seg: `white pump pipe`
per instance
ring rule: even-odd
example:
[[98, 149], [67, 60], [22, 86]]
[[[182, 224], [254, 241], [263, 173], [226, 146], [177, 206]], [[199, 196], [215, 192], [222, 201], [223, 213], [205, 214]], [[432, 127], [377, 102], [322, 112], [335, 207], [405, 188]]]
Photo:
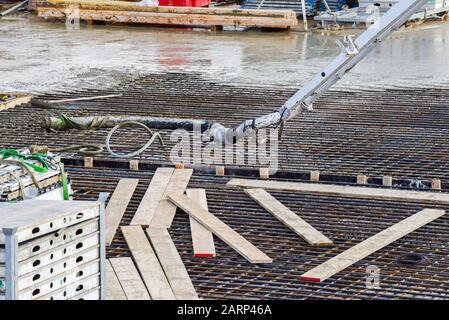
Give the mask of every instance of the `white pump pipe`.
[[276, 112], [253, 119], [247, 120], [235, 127], [227, 128], [218, 123], [212, 124], [210, 132], [214, 139], [215, 143], [224, 144], [234, 143], [239, 140], [252, 134], [259, 129], [274, 126], [282, 125], [287, 121], [299, 115], [304, 110], [313, 110], [312, 105], [315, 100], [324, 92], [340, 79], [379, 44], [393, 32], [401, 27], [409, 18], [426, 4], [428, 0], [401, 0], [388, 10], [382, 17], [359, 36], [354, 42], [350, 36], [345, 36], [344, 41], [340, 45], [342, 48], [342, 53], [338, 56], [326, 67], [303, 87], [298, 91]]

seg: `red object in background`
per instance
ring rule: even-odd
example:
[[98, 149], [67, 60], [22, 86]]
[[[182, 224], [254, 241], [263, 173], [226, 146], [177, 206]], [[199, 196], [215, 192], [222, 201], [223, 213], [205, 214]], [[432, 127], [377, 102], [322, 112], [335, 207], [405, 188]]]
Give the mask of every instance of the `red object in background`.
[[188, 7], [200, 7], [207, 6], [211, 4], [211, 0], [159, 0], [159, 6], [169, 6]]

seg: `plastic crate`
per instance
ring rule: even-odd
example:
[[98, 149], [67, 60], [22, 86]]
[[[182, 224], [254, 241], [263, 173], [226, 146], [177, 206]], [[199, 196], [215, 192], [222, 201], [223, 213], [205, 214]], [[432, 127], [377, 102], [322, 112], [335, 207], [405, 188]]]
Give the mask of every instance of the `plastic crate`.
[[199, 7], [208, 6], [211, 2], [211, 0], [159, 0], [159, 6], [168, 6], [187, 7]]

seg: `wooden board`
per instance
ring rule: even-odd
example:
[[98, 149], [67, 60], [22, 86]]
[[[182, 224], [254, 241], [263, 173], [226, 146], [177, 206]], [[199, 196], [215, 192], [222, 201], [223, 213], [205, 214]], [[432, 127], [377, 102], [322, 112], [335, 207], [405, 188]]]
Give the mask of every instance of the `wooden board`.
[[390, 199], [415, 200], [422, 200], [449, 203], [449, 193], [412, 191], [389, 189], [363, 187], [345, 186], [325, 184], [303, 183], [294, 182], [268, 181], [232, 178], [227, 184], [229, 186], [238, 186], [246, 188], [261, 188], [271, 190], [294, 191], [323, 193], [334, 194], [341, 196], [354, 196], [379, 199], [380, 198]]
[[154, 251], [143, 230], [140, 226], [122, 226], [121, 229], [133, 257], [142, 278], [153, 300], [174, 300], [175, 297], [168, 281]]
[[324, 281], [333, 275], [343, 270], [351, 265], [410, 233], [419, 228], [444, 215], [446, 211], [431, 209], [425, 209], [413, 215], [382, 231], [345, 251], [322, 264], [305, 273], [300, 277], [302, 280], [318, 282]]
[[27, 103], [31, 100], [32, 96], [30, 95], [17, 95], [17, 97], [7, 102], [0, 102], [0, 111], [2, 111], [8, 109], [14, 108], [19, 105]]
[[81, 9], [101, 10], [124, 11], [138, 11], [143, 12], [166, 13], [194, 14], [211, 15], [230, 15], [253, 16], [296, 18], [296, 13], [292, 10], [243, 9], [235, 7], [229, 8], [231, 7], [212, 7], [208, 8], [204, 7], [187, 7], [165, 6], [139, 6], [132, 2], [122, 1], [111, 1], [79, 0], [50, 0], [46, 2], [39, 3], [38, 7], [45, 7], [49, 6], [54, 7], [77, 7]]
[[150, 239], [150, 240], [168, 280], [175, 296], [179, 300], [198, 300], [198, 296], [187, 271], [181, 258], [166, 228], [151, 228], [145, 229]]
[[[194, 219], [192, 216], [189, 216], [191, 233], [194, 256], [197, 257], [215, 257], [216, 253], [213, 236], [212, 232], [211, 232]], [[196, 202], [202, 207], [208, 211], [207, 199], [205, 189], [186, 189], [187, 196]]]
[[163, 198], [166, 189], [174, 172], [174, 168], [158, 168], [155, 173], [145, 194], [130, 224], [131, 225], [136, 225], [147, 226], [149, 225], [160, 202]]
[[171, 201], [187, 213], [235, 250], [250, 262], [253, 263], [272, 263], [272, 259], [270, 258], [238, 233], [232, 229], [196, 202], [185, 195], [173, 194], [169, 194], [168, 197]]
[[109, 260], [124, 292], [128, 300], [149, 300], [151, 299], [149, 294], [131, 258], [127, 257], [122, 257], [118, 258], [110, 258]]
[[190, 169], [175, 169], [169, 183], [164, 193], [162, 200], [160, 201], [156, 211], [150, 223], [150, 227], [159, 227], [170, 228], [172, 222], [176, 213], [176, 206], [171, 203], [167, 198], [167, 194], [183, 194], [188, 184], [192, 174], [194, 170]]
[[117, 229], [129, 203], [137, 185], [139, 180], [137, 179], [120, 179], [109, 201], [105, 211], [106, 228], [105, 235], [105, 239], [106, 245], [110, 245], [115, 235]]
[[245, 193], [249, 196], [274, 216], [286, 226], [311, 245], [314, 246], [332, 246], [333, 242], [312, 226], [286, 207], [275, 198], [263, 189], [245, 189]]
[[109, 300], [127, 300], [126, 296], [115, 273], [109, 260], [108, 258], [106, 265], [106, 274], [107, 288], [106, 299]]
[[[298, 21], [296, 17], [256, 16], [237, 14], [232, 14], [215, 15], [199, 13], [195, 14], [189, 13], [182, 14], [178, 13], [146, 12], [117, 10], [103, 10], [79, 9], [79, 15], [81, 20], [96, 21], [103, 21], [123, 23], [138, 23], [147, 24], [170, 25], [199, 26], [210, 26], [259, 27], [285, 29], [298, 25]], [[37, 7], [38, 16], [45, 18], [57, 18], [66, 19], [66, 9], [62, 7]]]

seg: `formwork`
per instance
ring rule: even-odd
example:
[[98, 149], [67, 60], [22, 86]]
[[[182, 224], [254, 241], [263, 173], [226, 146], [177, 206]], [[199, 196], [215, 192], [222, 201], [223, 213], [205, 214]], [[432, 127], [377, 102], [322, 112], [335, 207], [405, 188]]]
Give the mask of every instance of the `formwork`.
[[99, 21], [115, 23], [135, 23], [156, 25], [187, 26], [193, 27], [197, 26], [210, 27], [219, 26], [267, 28], [282, 29], [287, 29], [296, 25], [298, 22], [295, 12], [288, 10], [277, 11], [275, 10], [260, 10], [225, 8], [210, 8], [175, 6], [140, 6], [131, 2], [121, 1], [86, 1], [64, 0], [50, 0], [46, 1], [38, 1], [36, 7], [37, 15], [46, 19], [71, 19], [76, 14], [77, 19], [88, 21]]
[[[309, 193], [281, 192], [270, 192], [280, 201], [334, 241], [334, 247], [311, 247], [246, 195], [242, 189], [225, 187], [229, 177], [219, 177], [195, 172], [187, 188], [206, 188], [209, 210], [274, 260], [272, 264], [251, 264], [223, 242], [215, 238], [217, 258], [194, 258], [188, 216], [179, 209], [169, 231], [200, 297], [206, 299], [408, 299], [447, 299], [449, 290], [449, 239], [446, 231], [449, 224], [449, 216], [445, 215], [344, 270], [322, 283], [311, 283], [300, 281], [300, 275], [341, 252], [424, 208], [436, 208], [448, 210], [448, 205], [419, 201], [395, 201], [354, 197], [343, 197]], [[139, 178], [139, 184], [120, 225], [129, 225], [152, 177], [153, 171], [137, 171], [102, 168], [87, 169], [78, 167], [68, 167], [69, 173], [73, 180], [76, 199], [95, 199], [99, 192], [107, 191], [112, 192], [120, 178]], [[107, 251], [108, 257], [132, 256], [120, 231]], [[366, 285], [368, 265], [380, 268], [380, 289], [370, 289]], [[416, 264], [401, 263], [401, 259], [410, 252], [422, 256], [422, 261]]]
[[[330, 91], [315, 102], [315, 111], [304, 114], [286, 124], [279, 145], [279, 175], [305, 173], [311, 170], [320, 170], [322, 174], [354, 177], [358, 174], [364, 174], [374, 181], [386, 174], [407, 181], [412, 186], [426, 188], [426, 182], [434, 178], [442, 179], [444, 189], [449, 178], [449, 170], [447, 166], [447, 152], [449, 145], [447, 122], [449, 117], [447, 111], [449, 91], [444, 88], [410, 88], [378, 91]], [[41, 120], [44, 116], [63, 114], [70, 116], [133, 115], [212, 120], [229, 126], [276, 110], [294, 93], [295, 89], [280, 89], [272, 87], [240, 86], [205, 80], [201, 76], [179, 73], [169, 73], [144, 76], [126, 80], [115, 87], [102, 90], [73, 88], [65, 92], [41, 95], [42, 99], [58, 99], [123, 93], [123, 97], [68, 103], [49, 109], [40, 109], [27, 104], [0, 112], [0, 144], [6, 148], [19, 148], [32, 144], [45, 144], [51, 147], [60, 147], [80, 143], [103, 144], [109, 130], [72, 130], [57, 132], [47, 132], [41, 128]], [[142, 130], [130, 128], [113, 143], [122, 148], [135, 150], [146, 142], [148, 137]], [[159, 145], [156, 143], [138, 158], [142, 163], [160, 164], [168, 162]], [[175, 142], [170, 141], [170, 131], [163, 130], [161, 134], [169, 149]], [[105, 152], [94, 157], [95, 161], [114, 159]], [[258, 169], [257, 165], [245, 163], [235, 169]], [[65, 157], [83, 158], [78, 155], [65, 153]]]
[[[241, 188], [225, 186], [231, 177], [259, 178], [259, 166], [247, 164], [236, 166], [225, 164], [225, 176], [216, 176], [214, 165], [194, 164], [194, 174], [187, 188], [206, 188], [209, 210], [272, 258], [273, 264], [252, 265], [221, 241], [215, 238], [217, 258], [194, 258], [187, 214], [178, 210], [170, 232], [199, 296], [205, 299], [245, 298], [254, 299], [447, 299], [449, 280], [448, 215], [444, 216], [398, 240], [321, 283], [302, 282], [299, 278], [302, 274], [332, 257], [424, 208], [447, 209], [447, 204], [417, 200], [392, 200], [300, 192], [270, 192], [280, 201], [335, 242], [334, 247], [311, 247], [247, 196]], [[393, 188], [428, 191], [434, 178], [441, 179], [444, 192], [448, 189], [447, 151], [449, 146], [447, 122], [448, 89], [407, 89], [403, 88], [379, 91], [329, 91], [315, 103], [315, 110], [287, 123], [279, 145], [279, 171], [269, 179], [295, 181], [310, 181], [310, 170], [320, 170], [320, 183], [347, 185], [357, 184], [356, 174], [367, 174], [370, 187], [380, 187], [384, 175], [393, 176]], [[47, 132], [40, 127], [40, 117], [63, 113], [70, 116], [122, 114], [214, 120], [229, 125], [276, 110], [293, 93], [295, 89], [234, 85], [206, 80], [197, 74], [169, 73], [129, 78], [115, 87], [101, 90], [75, 88], [51, 94], [40, 95], [41, 99], [57, 99], [123, 93], [121, 97], [56, 105], [51, 109], [40, 109], [27, 104], [0, 112], [0, 146], [16, 148], [31, 144], [45, 144], [52, 147], [83, 143], [103, 143], [108, 130]], [[65, 152], [61, 155], [70, 176], [75, 200], [97, 200], [99, 192], [113, 192], [120, 178], [138, 178], [139, 183], [120, 225], [129, 225], [157, 167], [171, 165], [164, 157], [160, 147], [155, 144], [135, 160], [139, 160], [139, 170], [130, 170], [130, 161], [113, 158], [105, 152], [93, 157], [93, 168], [85, 168], [83, 155]], [[148, 136], [137, 130], [132, 129], [121, 133], [119, 140], [114, 142], [118, 147], [133, 148], [146, 142]], [[107, 249], [107, 257], [132, 256], [119, 229], [112, 243]], [[366, 285], [367, 266], [377, 266], [380, 271], [380, 289], [373, 289]], [[170, 148], [170, 130], [161, 133]], [[419, 261], [407, 261], [408, 253], [420, 257]]]

